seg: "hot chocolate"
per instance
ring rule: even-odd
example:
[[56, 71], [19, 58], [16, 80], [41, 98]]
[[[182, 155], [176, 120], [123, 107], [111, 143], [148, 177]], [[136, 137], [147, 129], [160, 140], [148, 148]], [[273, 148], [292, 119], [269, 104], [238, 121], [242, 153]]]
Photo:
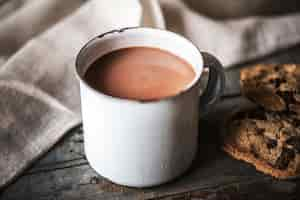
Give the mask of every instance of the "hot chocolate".
[[141, 47], [132, 47], [115, 50], [99, 58], [90, 66], [85, 75], [85, 79], [90, 86], [99, 91], [110, 96], [128, 99], [141, 100], [145, 100], [143, 101], [160, 99], [176, 95], [185, 89], [190, 82], [195, 78], [195, 73], [192, 66], [184, 60], [169, 52], [157, 48]]

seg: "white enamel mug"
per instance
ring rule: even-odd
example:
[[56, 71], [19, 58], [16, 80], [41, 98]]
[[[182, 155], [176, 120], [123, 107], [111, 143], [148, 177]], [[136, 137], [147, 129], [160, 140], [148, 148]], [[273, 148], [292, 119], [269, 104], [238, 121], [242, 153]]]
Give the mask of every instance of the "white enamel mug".
[[[212, 56], [206, 53], [202, 53], [189, 41], [183, 37], [168, 31], [149, 28], [135, 27], [111, 31], [94, 38], [85, 45], [78, 54], [76, 62], [76, 69], [80, 84], [81, 101], [84, 136], [85, 151], [87, 159], [94, 170], [104, 177], [118, 184], [137, 187], [145, 187], [157, 185], [171, 180], [183, 173], [188, 169], [196, 155], [198, 142], [198, 130], [199, 114], [206, 112], [222, 93], [225, 81], [224, 74], [221, 64]], [[90, 87], [84, 79], [84, 75], [90, 65], [97, 59], [105, 54], [118, 49], [137, 46], [152, 47], [166, 50], [190, 63], [196, 74], [195, 78], [187, 85], [185, 90], [175, 96], [154, 101], [141, 101], [124, 99], [108, 96]], [[199, 80], [204, 67], [209, 67], [209, 78], [206, 89], [201, 97], [199, 97]]]

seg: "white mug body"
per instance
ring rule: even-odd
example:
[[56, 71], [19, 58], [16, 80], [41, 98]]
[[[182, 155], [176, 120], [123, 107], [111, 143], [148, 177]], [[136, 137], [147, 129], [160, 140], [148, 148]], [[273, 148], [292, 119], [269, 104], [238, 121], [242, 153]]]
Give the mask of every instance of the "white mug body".
[[[94, 170], [104, 177], [118, 184], [137, 187], [148, 187], [167, 182], [177, 177], [188, 169], [195, 157], [198, 147], [199, 99], [199, 81], [203, 68], [203, 58], [198, 49], [186, 39], [174, 33], [157, 29], [137, 27], [108, 32], [93, 39], [84, 46], [78, 55], [76, 63], [76, 69], [80, 84], [82, 118], [83, 122], [85, 151], [87, 159]], [[98, 91], [89, 86], [84, 79], [84, 75], [90, 65], [101, 56], [118, 49], [139, 46], [157, 48], [167, 51], [183, 59], [193, 67], [196, 77], [187, 85], [185, 90], [175, 96], [153, 101], [143, 101], [123, 99], [109, 96]]]

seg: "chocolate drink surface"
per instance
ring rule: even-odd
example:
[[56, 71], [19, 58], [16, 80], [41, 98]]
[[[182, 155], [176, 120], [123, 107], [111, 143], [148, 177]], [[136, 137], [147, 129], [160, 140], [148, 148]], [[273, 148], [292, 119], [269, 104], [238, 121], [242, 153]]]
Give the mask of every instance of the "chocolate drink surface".
[[120, 98], [147, 101], [156, 100], [176, 95], [185, 89], [188, 84], [192, 82], [196, 75], [191, 65], [184, 60], [169, 52], [157, 48], [143, 47], [130, 47], [113, 51], [99, 58], [90, 66], [85, 75], [85, 79], [88, 84], [95, 89], [107, 95]]

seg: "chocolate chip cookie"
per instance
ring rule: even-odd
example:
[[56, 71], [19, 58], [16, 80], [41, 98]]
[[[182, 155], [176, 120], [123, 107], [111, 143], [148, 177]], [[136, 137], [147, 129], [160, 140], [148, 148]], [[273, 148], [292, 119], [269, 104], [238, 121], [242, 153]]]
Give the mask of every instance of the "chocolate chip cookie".
[[280, 65], [270, 64], [268, 65], [259, 65], [242, 70], [240, 75], [241, 89], [243, 94], [251, 100], [264, 108], [264, 109], [272, 111], [287, 111], [295, 113], [300, 114], [300, 65], [292, 64], [286, 64]]
[[300, 174], [300, 118], [296, 115], [283, 113], [267, 112], [261, 108], [257, 108], [255, 109], [239, 112], [238, 112], [232, 116], [226, 125], [227, 130], [224, 139], [223, 149], [233, 157], [240, 160], [243, 160], [250, 163], [256, 167], [256, 169], [265, 173], [281, 179], [292, 177]]

